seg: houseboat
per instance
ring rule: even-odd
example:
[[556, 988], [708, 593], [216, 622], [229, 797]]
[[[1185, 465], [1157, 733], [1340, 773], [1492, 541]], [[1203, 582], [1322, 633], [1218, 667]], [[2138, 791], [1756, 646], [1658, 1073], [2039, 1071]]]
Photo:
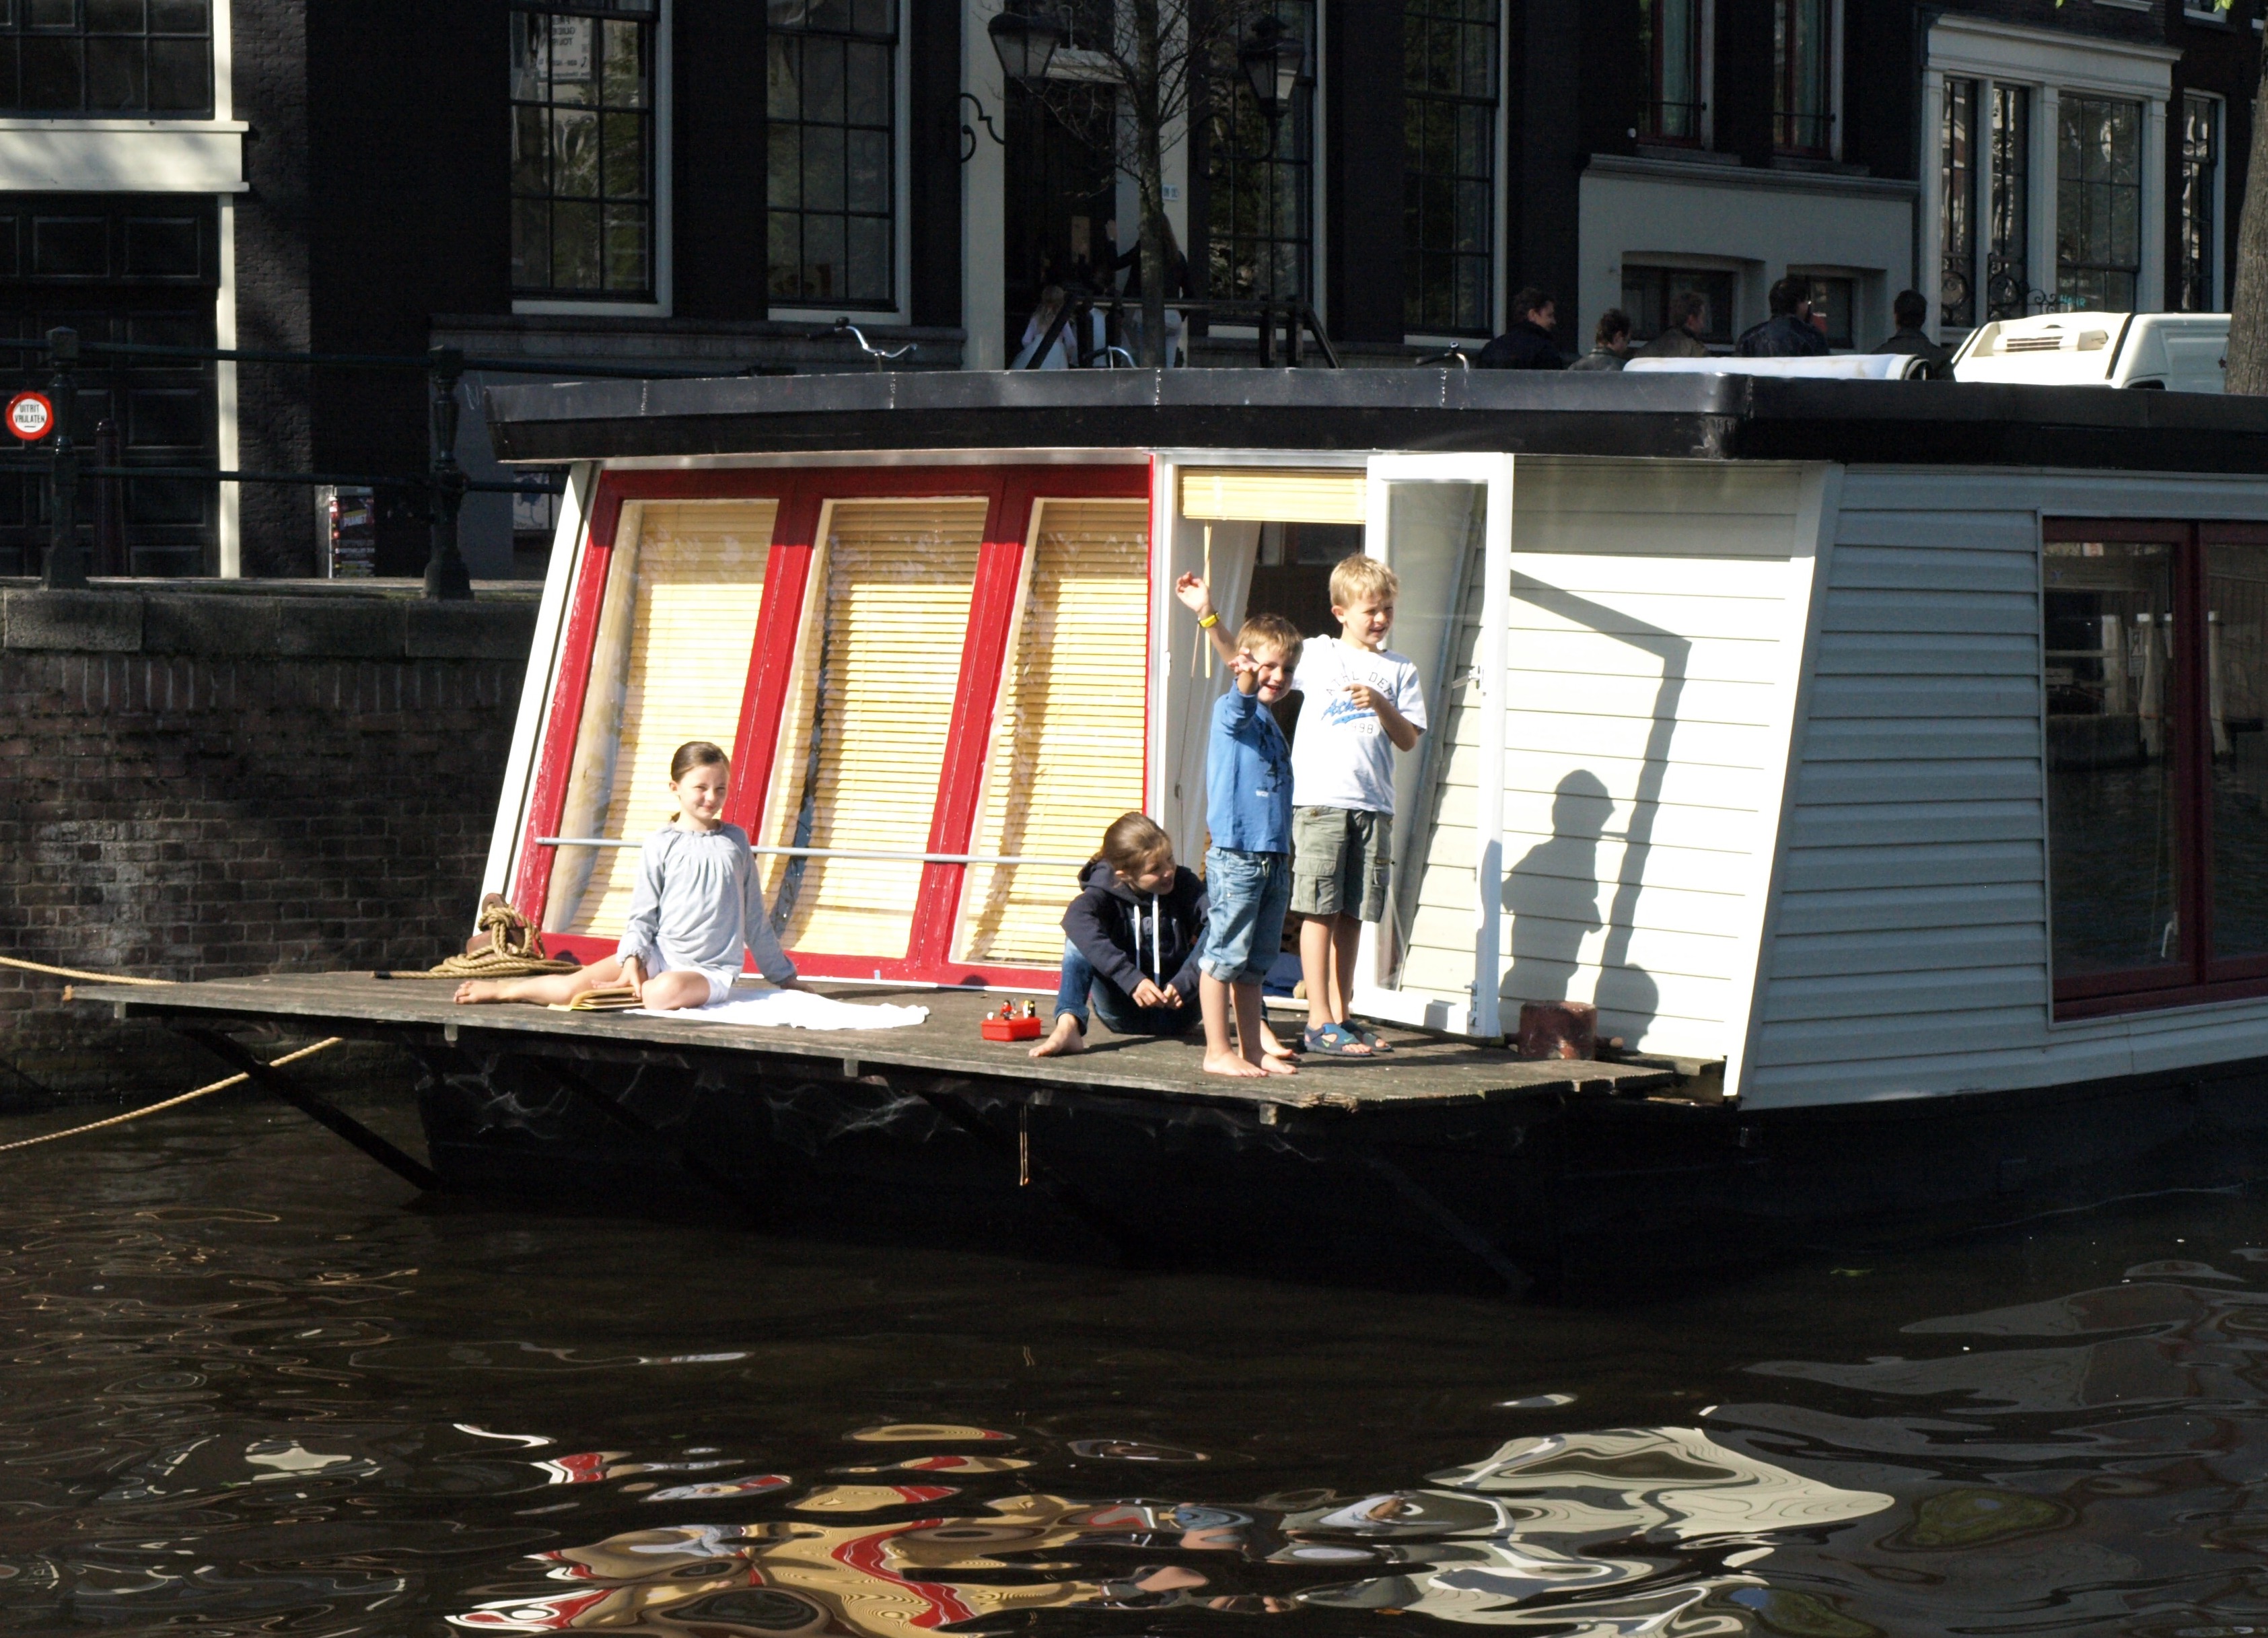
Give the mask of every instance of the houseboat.
[[[1968, 1221], [2125, 1166], [2225, 1178], [2268, 1104], [2268, 403], [2199, 395], [1701, 372], [1558, 376], [1416, 370], [912, 373], [519, 386], [488, 395], [499, 457], [570, 474], [485, 882], [578, 957], [613, 950], [642, 840], [667, 817], [670, 752], [697, 738], [733, 751], [732, 819], [754, 838], [781, 938], [805, 974], [894, 989], [1051, 991], [1074, 875], [1114, 815], [1142, 808], [1201, 857], [1207, 714], [1226, 679], [1171, 589], [1184, 571], [1205, 574], [1227, 619], [1268, 608], [1326, 631], [1331, 563], [1365, 550], [1400, 576], [1393, 644], [1418, 667], [1432, 728], [1398, 764], [1391, 908], [1363, 944], [1355, 1010], [1436, 1044], [1498, 1045], [1528, 1003], [1590, 1002], [1624, 1061], [1428, 1103], [1425, 1064], [1321, 1065], [1237, 1106], [1186, 1095], [1118, 1104], [1097, 1062], [927, 1064], [984, 1091], [982, 1131], [875, 1076], [764, 1082], [765, 1118], [719, 1113], [725, 1076], [643, 1034], [615, 1054], [655, 1089], [676, 1062], [704, 1154], [747, 1143], [773, 1180], [833, 1145], [882, 1165], [891, 1108], [908, 1112], [897, 1182], [936, 1178], [945, 1138], [1042, 1149], [1067, 1188], [1122, 1221], [1193, 1208], [1222, 1245], [1280, 1198], [1260, 1177], [1357, 1178], [1437, 1239], [1518, 1264], [1558, 1254], [1575, 1228], [1656, 1228], [1693, 1215], [1791, 1223], [1896, 1206]], [[545, 1104], [438, 1072], [426, 1106], [437, 1157], [545, 1157]], [[1342, 1073], [1366, 1089], [1372, 1123], [1322, 1113]], [[537, 1038], [482, 1008], [475, 1032], [496, 1053]], [[348, 1028], [352, 1008], [298, 1010]]]

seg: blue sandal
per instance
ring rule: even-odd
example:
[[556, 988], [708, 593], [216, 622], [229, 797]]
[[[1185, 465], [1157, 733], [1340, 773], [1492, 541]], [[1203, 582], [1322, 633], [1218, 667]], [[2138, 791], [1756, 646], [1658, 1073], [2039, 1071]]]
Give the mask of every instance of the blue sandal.
[[1367, 1047], [1354, 1032], [1343, 1025], [1332, 1024], [1319, 1027], [1309, 1027], [1304, 1031], [1302, 1041], [1303, 1049], [1329, 1056], [1366, 1057], [1372, 1054]]
[[1343, 1026], [1355, 1038], [1370, 1047], [1373, 1056], [1394, 1054], [1395, 1048], [1374, 1031], [1366, 1026], [1357, 1025], [1351, 1021]]

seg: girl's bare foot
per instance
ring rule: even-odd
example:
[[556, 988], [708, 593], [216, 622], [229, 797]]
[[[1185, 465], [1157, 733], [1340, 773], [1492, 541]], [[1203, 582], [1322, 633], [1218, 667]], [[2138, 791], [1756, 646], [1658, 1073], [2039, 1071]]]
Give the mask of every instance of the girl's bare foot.
[[467, 980], [454, 991], [453, 1001], [466, 1004], [499, 1002], [507, 998], [502, 994], [503, 985], [496, 981]]
[[1262, 1078], [1269, 1072], [1250, 1062], [1240, 1054], [1218, 1054], [1208, 1053], [1203, 1065], [1204, 1071], [1234, 1078]]
[[1283, 1057], [1263, 1056], [1261, 1068], [1263, 1073], [1270, 1076], [1292, 1076], [1299, 1073], [1297, 1061], [1287, 1055]]
[[1297, 1048], [1285, 1045], [1270, 1027], [1263, 1023], [1259, 1031], [1263, 1060], [1281, 1060], [1294, 1063], [1298, 1061]]
[[1028, 1055], [1034, 1058], [1042, 1058], [1080, 1052], [1084, 1047], [1084, 1033], [1075, 1016], [1067, 1012], [1057, 1015], [1050, 1035], [1029, 1049]]

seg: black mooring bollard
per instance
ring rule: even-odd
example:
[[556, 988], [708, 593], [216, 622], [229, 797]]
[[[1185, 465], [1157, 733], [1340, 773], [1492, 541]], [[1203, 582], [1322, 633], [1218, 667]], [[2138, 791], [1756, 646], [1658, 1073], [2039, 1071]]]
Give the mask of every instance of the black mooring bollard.
[[466, 600], [474, 597], [468, 571], [459, 546], [458, 518], [469, 481], [457, 459], [455, 450], [460, 415], [457, 390], [465, 366], [461, 349], [437, 347], [431, 350], [432, 437], [435, 448], [431, 474], [431, 544], [424, 576], [424, 597], [433, 599]]
[[76, 505], [78, 478], [78, 458], [70, 430], [75, 393], [72, 371], [78, 358], [78, 334], [73, 328], [59, 327], [48, 331], [49, 355], [55, 371], [49, 388], [55, 422], [48, 487], [49, 538], [43, 564], [42, 584], [47, 589], [81, 589], [87, 585], [86, 563], [76, 525]]

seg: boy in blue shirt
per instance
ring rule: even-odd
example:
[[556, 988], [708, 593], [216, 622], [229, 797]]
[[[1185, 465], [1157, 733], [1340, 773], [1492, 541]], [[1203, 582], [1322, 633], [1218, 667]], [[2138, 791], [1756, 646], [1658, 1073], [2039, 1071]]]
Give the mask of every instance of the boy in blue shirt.
[[[1211, 914], [1200, 961], [1200, 999], [1206, 1036], [1205, 1071], [1235, 1077], [1296, 1073], [1293, 1064], [1268, 1055], [1261, 983], [1278, 952], [1292, 888], [1292, 770], [1289, 747], [1268, 708], [1286, 695], [1303, 640], [1292, 624], [1279, 615], [1263, 614], [1247, 620], [1227, 659], [1236, 686], [1214, 702], [1208, 748], [1206, 890]], [[1195, 609], [1206, 600], [1204, 582], [1194, 575], [1183, 577], [1176, 592]], [[1200, 620], [1208, 628], [1219, 620], [1206, 606]], [[1237, 1031], [1233, 1048], [1228, 1033], [1232, 1012]]]

